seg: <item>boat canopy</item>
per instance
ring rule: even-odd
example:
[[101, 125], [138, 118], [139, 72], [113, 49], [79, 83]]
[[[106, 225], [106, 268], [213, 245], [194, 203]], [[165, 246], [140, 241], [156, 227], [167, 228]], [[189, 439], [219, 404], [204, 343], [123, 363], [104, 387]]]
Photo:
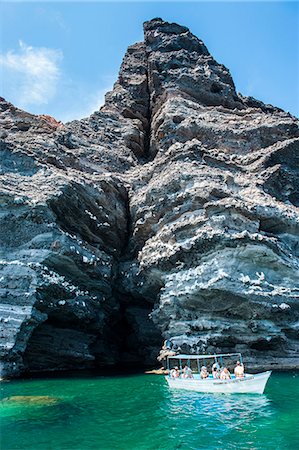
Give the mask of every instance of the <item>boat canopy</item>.
[[241, 358], [242, 360], [242, 356], [241, 353], [230, 353], [226, 354], [220, 354], [200, 355], [194, 355], [182, 354], [178, 354], [173, 356], [169, 356], [166, 358], [171, 359], [175, 359], [180, 360], [184, 359], [195, 360], [201, 359], [218, 358], [234, 356], [237, 356]]

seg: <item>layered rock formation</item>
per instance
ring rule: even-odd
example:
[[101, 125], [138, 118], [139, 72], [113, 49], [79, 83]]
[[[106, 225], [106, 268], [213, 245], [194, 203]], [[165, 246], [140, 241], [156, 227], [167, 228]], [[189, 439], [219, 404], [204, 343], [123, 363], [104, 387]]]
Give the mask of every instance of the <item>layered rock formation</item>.
[[1, 351], [2, 373], [11, 376], [30, 371], [95, 367], [110, 364], [153, 363], [165, 337], [186, 352], [213, 352], [242, 351], [250, 367], [299, 368], [299, 328], [299, 132], [297, 120], [286, 112], [237, 93], [229, 71], [214, 60], [203, 43], [185, 27], [155, 19], [144, 24], [144, 42], [129, 47], [123, 61], [118, 79], [100, 111], [83, 120], [62, 124], [47, 116], [35, 116], [20, 110], [2, 99], [0, 120], [1, 132], [1, 213], [0, 220], [1, 258], [0, 273]]

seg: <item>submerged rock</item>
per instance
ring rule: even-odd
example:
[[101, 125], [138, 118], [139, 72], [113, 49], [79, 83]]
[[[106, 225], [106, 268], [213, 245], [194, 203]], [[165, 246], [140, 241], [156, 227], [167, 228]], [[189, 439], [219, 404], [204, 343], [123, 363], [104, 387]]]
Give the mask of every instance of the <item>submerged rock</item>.
[[1, 324], [0, 344], [1, 368], [3, 375], [12, 376], [28, 371], [76, 369], [118, 364], [151, 364], [157, 356], [163, 339], [170, 339], [175, 349], [193, 353], [242, 351], [250, 366], [299, 367], [299, 246], [299, 130], [296, 118], [277, 108], [238, 94], [228, 69], [214, 60], [203, 43], [185, 27], [155, 19], [144, 24], [145, 41], [129, 47], [122, 64], [119, 77], [102, 108], [87, 118], [63, 124], [48, 116], [35, 116], [20, 110], [4, 100], [0, 100], [1, 212], [0, 236], [1, 246], [0, 265]]
[[46, 406], [56, 404], [60, 401], [60, 399], [56, 397], [46, 396], [12, 396], [10, 397], [5, 398], [1, 401], [4, 403], [19, 403], [27, 405], [33, 405]]

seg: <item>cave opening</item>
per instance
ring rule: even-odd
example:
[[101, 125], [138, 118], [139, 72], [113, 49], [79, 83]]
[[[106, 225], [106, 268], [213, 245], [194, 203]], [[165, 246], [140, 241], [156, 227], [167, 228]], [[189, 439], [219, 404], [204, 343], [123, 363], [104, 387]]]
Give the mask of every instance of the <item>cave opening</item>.
[[116, 313], [109, 316], [100, 327], [95, 321], [83, 322], [76, 320], [71, 320], [71, 315], [60, 319], [57, 311], [48, 315], [48, 319], [37, 326], [29, 338], [23, 357], [24, 374], [62, 371], [91, 370], [110, 371], [114, 369], [118, 372], [133, 370], [139, 371], [151, 367], [157, 367], [157, 356], [161, 347], [162, 337], [161, 332], [154, 324], [149, 317], [152, 305], [144, 301], [139, 303], [126, 296], [126, 301], [121, 302]]
[[157, 363], [157, 358], [163, 340], [161, 332], [149, 317], [152, 310], [152, 304], [140, 299], [137, 301], [129, 297], [120, 303], [120, 314], [119, 319], [112, 328], [120, 341], [119, 350], [119, 358], [118, 363], [125, 366], [130, 365], [137, 365], [143, 367], [154, 367]]

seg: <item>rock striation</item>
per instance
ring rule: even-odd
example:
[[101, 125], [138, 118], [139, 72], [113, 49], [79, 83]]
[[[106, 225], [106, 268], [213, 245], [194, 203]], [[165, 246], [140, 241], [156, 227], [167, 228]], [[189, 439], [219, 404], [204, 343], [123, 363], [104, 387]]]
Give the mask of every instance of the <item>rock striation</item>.
[[144, 42], [128, 47], [114, 89], [106, 94], [105, 105], [88, 118], [63, 124], [48, 116], [34, 116], [1, 99], [0, 128], [1, 194], [0, 237], [1, 244], [0, 267], [1, 322], [0, 349], [2, 374], [15, 377], [23, 372], [90, 368], [120, 364], [153, 364], [164, 339], [170, 339], [175, 347], [189, 353], [242, 351], [250, 367], [299, 368], [299, 131], [297, 119], [280, 109], [237, 93], [228, 69], [214, 60], [203, 43], [185, 27], [154, 19], [144, 24]]

